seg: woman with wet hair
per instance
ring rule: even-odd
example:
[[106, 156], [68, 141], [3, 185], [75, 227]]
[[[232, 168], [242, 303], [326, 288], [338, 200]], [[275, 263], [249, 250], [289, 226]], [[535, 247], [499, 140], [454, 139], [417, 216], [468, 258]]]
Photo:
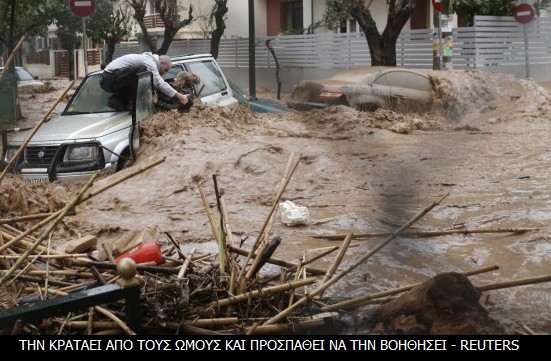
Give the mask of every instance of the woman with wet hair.
[[179, 112], [188, 112], [194, 102], [194, 99], [196, 95], [195, 86], [200, 83], [200, 77], [192, 72], [182, 71], [177, 74], [173, 81], [172, 87], [182, 94], [186, 95], [188, 101], [185, 105], [178, 102], [175, 102], [171, 99], [155, 92], [154, 96], [154, 100], [156, 108], [162, 110], [178, 109]]

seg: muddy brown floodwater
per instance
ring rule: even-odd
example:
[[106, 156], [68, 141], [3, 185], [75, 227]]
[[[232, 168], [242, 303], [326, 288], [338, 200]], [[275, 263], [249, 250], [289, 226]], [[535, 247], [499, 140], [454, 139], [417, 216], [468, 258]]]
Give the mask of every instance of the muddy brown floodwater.
[[[197, 185], [201, 186], [213, 211], [216, 206], [213, 179], [214, 174], [228, 212], [228, 220], [235, 240], [251, 246], [271, 211], [288, 159], [294, 154], [301, 159], [280, 198], [308, 208], [310, 224], [289, 227], [281, 222], [279, 209], [270, 231], [270, 238], [280, 236], [282, 241], [274, 256], [292, 261], [313, 256], [339, 242], [313, 236], [352, 233], [393, 232], [431, 204], [447, 196], [411, 227], [408, 231], [491, 230], [510, 228], [530, 228], [524, 233], [459, 233], [429, 237], [399, 236], [323, 294], [334, 302], [420, 282], [442, 272], [464, 272], [497, 264], [498, 270], [470, 277], [475, 286], [551, 275], [551, 146], [548, 141], [551, 130], [551, 94], [535, 82], [498, 74], [469, 71], [431, 72], [437, 88], [433, 110], [428, 113], [397, 113], [385, 110], [365, 114], [342, 106], [307, 113], [253, 114], [244, 109], [234, 111], [196, 106], [189, 114], [159, 113], [145, 122], [138, 163], [116, 175], [106, 176], [95, 183], [99, 187], [132, 170], [161, 158], [164, 162], [106, 191], [80, 205], [52, 235], [55, 244], [80, 235], [93, 234], [102, 242], [113, 242], [128, 232], [152, 226], [163, 243], [163, 232], [167, 232], [187, 250], [193, 248], [216, 251], [216, 245]], [[512, 334], [530, 331], [540, 334], [551, 334], [551, 283], [547, 282], [484, 292], [479, 302]], [[38, 186], [27, 185], [17, 177], [10, 175], [2, 182], [1, 217], [44, 212], [54, 209], [75, 194], [80, 185], [51, 184]], [[65, 87], [66, 81], [52, 79], [50, 92], [22, 94], [24, 124], [35, 124]], [[340, 268], [344, 269], [384, 241], [386, 237], [368, 237], [354, 240]], [[326, 269], [334, 260], [331, 254], [313, 264]], [[276, 268], [264, 267], [263, 272], [276, 272]]]

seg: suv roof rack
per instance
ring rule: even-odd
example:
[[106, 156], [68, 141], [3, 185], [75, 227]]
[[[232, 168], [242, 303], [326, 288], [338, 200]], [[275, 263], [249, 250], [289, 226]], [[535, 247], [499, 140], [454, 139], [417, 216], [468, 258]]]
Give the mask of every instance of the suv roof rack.
[[190, 53], [192, 54], [187, 54], [174, 56], [170, 56], [171, 60], [174, 61], [182, 60], [186, 59], [195, 58], [208, 57], [212, 57], [212, 54], [208, 53], [198, 53], [200, 54]]

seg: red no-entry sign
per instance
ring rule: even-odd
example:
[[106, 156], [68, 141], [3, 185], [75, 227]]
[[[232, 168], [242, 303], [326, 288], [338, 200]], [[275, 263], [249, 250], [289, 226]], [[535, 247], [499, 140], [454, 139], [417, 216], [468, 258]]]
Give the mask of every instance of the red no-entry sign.
[[431, 0], [432, 2], [432, 4], [436, 11], [442, 12], [443, 8], [442, 0]]
[[74, 14], [80, 17], [86, 17], [93, 13], [95, 10], [95, 0], [70, 0], [70, 7]]
[[522, 24], [526, 24], [530, 22], [534, 18], [535, 14], [534, 8], [530, 4], [526, 3], [523, 3], [516, 6], [513, 12], [513, 15], [516, 21]]

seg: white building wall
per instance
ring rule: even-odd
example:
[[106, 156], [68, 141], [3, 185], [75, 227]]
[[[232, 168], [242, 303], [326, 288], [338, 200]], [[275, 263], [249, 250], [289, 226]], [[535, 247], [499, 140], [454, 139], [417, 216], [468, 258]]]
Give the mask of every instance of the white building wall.
[[[248, 6], [249, 0], [228, 0], [227, 6], [228, 10], [226, 24], [226, 29], [224, 35], [227, 38], [248, 38], [249, 32], [249, 11]], [[266, 0], [254, 0], [255, 24], [255, 36], [267, 36], [266, 4]]]
[[[248, 8], [249, 0], [228, 0], [227, 6], [229, 11], [226, 14], [226, 28], [224, 34], [224, 38], [248, 38], [249, 32], [249, 25]], [[181, 30], [175, 38], [180, 39], [203, 37], [200, 35], [204, 26], [200, 26], [201, 18], [208, 18], [215, 2], [214, 0], [180, 0], [178, 4], [186, 9], [182, 13], [182, 18], [187, 18], [187, 10], [190, 4], [193, 6], [193, 14], [195, 21], [190, 25]], [[309, 27], [312, 23], [322, 19], [326, 10], [325, 0], [303, 0], [303, 24], [305, 28]], [[267, 29], [266, 0], [254, 0], [255, 20], [255, 36], [267, 36]], [[387, 6], [385, 1], [373, 1], [370, 8], [372, 14], [379, 30], [382, 32], [386, 24], [387, 10]], [[322, 27], [315, 30], [315, 33], [331, 32], [332, 31]], [[139, 32], [139, 27], [135, 23], [134, 30], [134, 35], [130, 37], [135, 39], [135, 31]], [[124, 1], [120, 0], [117, 2], [124, 6]], [[409, 30], [409, 22], [404, 28]]]
[[[228, 0], [227, 4], [228, 10], [225, 23], [226, 27], [224, 34], [224, 38], [244, 38], [248, 37], [249, 31], [249, 27], [248, 6], [249, 0]], [[214, 0], [189, 0], [184, 1], [180, 1], [180, 5], [188, 7], [190, 3], [193, 7], [193, 14], [194, 20], [191, 25], [182, 30], [183, 34], [179, 34], [177, 38], [186, 38], [186, 32], [190, 34], [198, 34], [202, 32], [200, 28], [205, 28], [204, 22], [208, 19], [215, 3]], [[254, 0], [255, 20], [255, 36], [266, 36], [267, 32], [266, 11], [266, 0]], [[187, 11], [181, 15], [187, 18]]]
[[[323, 17], [326, 9], [325, 0], [303, 0], [303, 19], [304, 27], [307, 28], [314, 22], [320, 21]], [[385, 1], [374, 1], [369, 8], [380, 32], [383, 30], [386, 24], [387, 10], [387, 6]], [[316, 33], [330, 32], [332, 31], [325, 28], [318, 28], [313, 32]], [[409, 24], [405, 28], [409, 28]]]

